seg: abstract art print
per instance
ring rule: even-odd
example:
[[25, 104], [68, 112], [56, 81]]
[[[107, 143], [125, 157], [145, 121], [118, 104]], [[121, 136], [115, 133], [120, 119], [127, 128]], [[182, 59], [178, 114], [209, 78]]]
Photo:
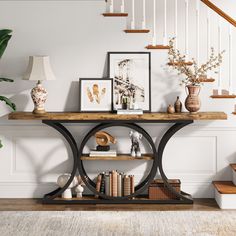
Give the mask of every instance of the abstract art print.
[[141, 109], [145, 112], [151, 112], [151, 54], [148, 52], [108, 52], [108, 76], [113, 79], [113, 109], [117, 110], [122, 108], [122, 100], [124, 96], [129, 98], [130, 103], [135, 104]]
[[80, 104], [79, 111], [82, 112], [111, 112], [112, 110], [113, 84], [113, 80], [104, 78], [100, 79], [94, 78], [90, 79], [86, 78], [81, 78], [80, 81], [79, 85], [80, 95]]

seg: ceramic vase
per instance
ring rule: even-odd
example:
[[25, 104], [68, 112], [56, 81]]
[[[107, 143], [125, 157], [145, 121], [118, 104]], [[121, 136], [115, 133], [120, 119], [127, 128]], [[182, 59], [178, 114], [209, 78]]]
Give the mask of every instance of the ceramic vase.
[[200, 86], [188, 85], [190, 86], [186, 86], [186, 92], [188, 96], [187, 97], [185, 101], [185, 106], [187, 110], [191, 113], [195, 113], [199, 111], [201, 106], [201, 102], [199, 96], [199, 95], [201, 88]]
[[167, 109], [167, 113], [171, 114], [175, 113], [175, 109], [173, 105], [169, 105]]
[[44, 107], [47, 97], [47, 93], [46, 89], [44, 89], [40, 81], [39, 81], [36, 86], [36, 87], [33, 88], [31, 92], [31, 96], [34, 103], [34, 109], [33, 113], [37, 114], [41, 114], [45, 113], [45, 109]]
[[175, 111], [177, 113], [181, 113], [182, 111], [182, 104], [179, 98], [179, 96], [178, 96], [176, 101], [174, 105]]

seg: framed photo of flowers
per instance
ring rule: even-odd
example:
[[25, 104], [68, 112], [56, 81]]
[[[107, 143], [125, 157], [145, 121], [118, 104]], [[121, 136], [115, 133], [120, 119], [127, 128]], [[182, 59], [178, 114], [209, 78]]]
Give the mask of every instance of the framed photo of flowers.
[[151, 112], [151, 52], [108, 52], [108, 76], [113, 79], [113, 110], [122, 109], [122, 100], [124, 96], [129, 98], [130, 102], [136, 104], [141, 109], [145, 112]]
[[109, 78], [81, 78], [79, 82], [79, 90], [80, 94], [79, 111], [82, 112], [110, 112], [112, 111], [113, 99], [113, 80]]

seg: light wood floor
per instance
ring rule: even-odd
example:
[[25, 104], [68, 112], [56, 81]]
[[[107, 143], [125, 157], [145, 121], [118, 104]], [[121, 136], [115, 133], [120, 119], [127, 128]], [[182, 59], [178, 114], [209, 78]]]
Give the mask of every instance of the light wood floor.
[[220, 210], [216, 203], [214, 199], [195, 199], [195, 203], [192, 205], [160, 205], [136, 204], [138, 205], [130, 204], [106, 205], [98, 204], [100, 205], [46, 205], [41, 203], [39, 199], [0, 199], [0, 211], [108, 211], [112, 210], [119, 211], [174, 211], [218, 211]]

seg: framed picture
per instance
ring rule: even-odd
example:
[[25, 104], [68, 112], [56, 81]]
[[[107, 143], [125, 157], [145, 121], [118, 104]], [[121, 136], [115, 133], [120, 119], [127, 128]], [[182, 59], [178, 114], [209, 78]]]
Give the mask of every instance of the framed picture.
[[151, 112], [151, 52], [108, 52], [108, 76], [113, 79], [113, 110], [122, 109], [122, 104], [123, 96], [128, 96], [131, 102], [137, 104], [139, 108], [146, 112]]
[[82, 112], [111, 112], [112, 110], [113, 98], [113, 80], [108, 78], [81, 78], [79, 82], [80, 98], [79, 107], [79, 111]]

